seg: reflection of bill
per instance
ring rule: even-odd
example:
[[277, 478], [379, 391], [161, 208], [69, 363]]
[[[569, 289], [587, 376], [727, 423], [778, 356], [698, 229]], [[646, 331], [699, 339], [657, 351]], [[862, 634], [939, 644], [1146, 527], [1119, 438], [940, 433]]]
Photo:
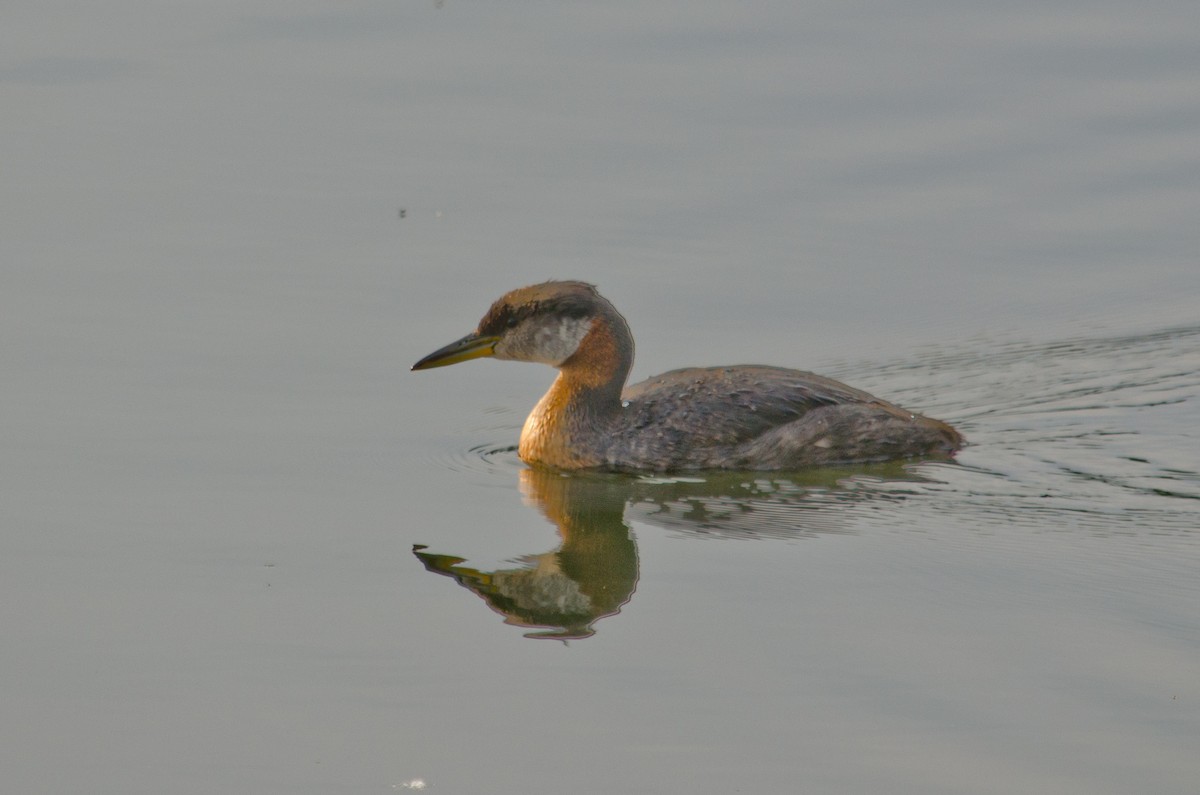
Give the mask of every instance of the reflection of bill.
[[903, 498], [889, 491], [870, 487], [871, 482], [922, 480], [899, 464], [887, 464], [845, 469], [825, 469], [789, 476], [722, 473], [701, 478], [632, 478], [618, 475], [568, 474], [533, 468], [520, 471], [522, 496], [556, 525], [563, 542], [553, 551], [525, 556], [515, 567], [486, 572], [463, 565], [465, 558], [428, 552], [425, 545], [414, 545], [414, 554], [429, 571], [450, 577], [479, 596], [509, 624], [540, 630], [526, 637], [572, 639], [592, 636], [597, 619], [616, 614], [632, 598], [639, 576], [637, 549], [625, 517], [627, 506], [638, 520], [699, 536], [742, 537], [800, 537], [841, 532], [854, 525], [848, 514], [856, 504]]

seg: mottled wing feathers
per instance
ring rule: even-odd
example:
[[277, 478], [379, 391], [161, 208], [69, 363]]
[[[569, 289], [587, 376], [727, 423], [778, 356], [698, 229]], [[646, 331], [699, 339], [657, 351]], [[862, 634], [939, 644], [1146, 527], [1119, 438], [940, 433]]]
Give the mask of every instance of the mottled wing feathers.
[[665, 451], [694, 456], [698, 446], [719, 450], [739, 445], [796, 420], [819, 407], [848, 404], [868, 404], [903, 413], [898, 409], [867, 393], [812, 373], [768, 366], [729, 367], [681, 369], [662, 374], [626, 388], [622, 396], [625, 403], [623, 429], [634, 435], [650, 434], [656, 441], [652, 445], [660, 455]]

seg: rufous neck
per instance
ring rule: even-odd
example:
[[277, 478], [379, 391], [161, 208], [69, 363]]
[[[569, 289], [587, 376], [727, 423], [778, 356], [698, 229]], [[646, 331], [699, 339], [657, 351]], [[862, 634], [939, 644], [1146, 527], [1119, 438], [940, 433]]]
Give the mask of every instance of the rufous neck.
[[620, 397], [633, 363], [634, 348], [632, 336], [623, 318], [614, 311], [612, 316], [601, 316], [596, 318], [574, 354], [559, 366], [560, 374], [554, 386], [559, 390], [568, 393], [570, 402], [586, 401], [594, 411], [610, 404], [614, 411], [619, 405]]

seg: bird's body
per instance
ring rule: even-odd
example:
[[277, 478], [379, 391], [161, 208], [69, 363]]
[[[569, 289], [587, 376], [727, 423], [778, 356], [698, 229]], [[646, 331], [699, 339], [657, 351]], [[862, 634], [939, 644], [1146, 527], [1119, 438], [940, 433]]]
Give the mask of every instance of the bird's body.
[[781, 470], [922, 456], [948, 456], [962, 445], [962, 437], [948, 424], [915, 414], [832, 379], [802, 371], [758, 365], [680, 369], [625, 387], [633, 356], [633, 338], [622, 315], [590, 285], [579, 282], [549, 282], [512, 291], [495, 302], [475, 332], [419, 361], [413, 369], [436, 367], [483, 356], [551, 364], [560, 374], [525, 422], [518, 450], [523, 461], [569, 470], [586, 469], [659, 472], [714, 469]]

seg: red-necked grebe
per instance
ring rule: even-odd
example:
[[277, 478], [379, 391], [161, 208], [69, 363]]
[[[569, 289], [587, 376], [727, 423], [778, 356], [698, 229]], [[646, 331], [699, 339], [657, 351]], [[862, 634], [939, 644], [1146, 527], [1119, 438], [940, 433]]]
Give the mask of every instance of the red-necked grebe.
[[510, 291], [491, 306], [475, 331], [421, 359], [412, 370], [429, 369], [481, 357], [545, 363], [557, 368], [560, 374], [523, 424], [518, 451], [523, 461], [568, 470], [584, 469], [661, 472], [711, 469], [780, 470], [917, 457], [947, 457], [962, 446], [962, 436], [948, 424], [913, 413], [834, 380], [803, 371], [758, 365], [680, 369], [625, 387], [634, 356], [633, 338], [624, 317], [591, 285], [575, 281], [552, 281]]

